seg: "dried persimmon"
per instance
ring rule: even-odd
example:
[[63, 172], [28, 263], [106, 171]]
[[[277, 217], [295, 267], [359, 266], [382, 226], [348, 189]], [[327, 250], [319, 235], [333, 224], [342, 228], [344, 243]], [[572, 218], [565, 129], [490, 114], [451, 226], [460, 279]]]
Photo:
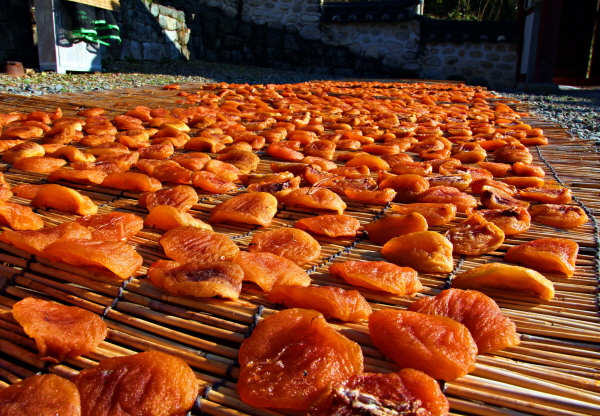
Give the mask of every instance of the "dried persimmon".
[[159, 239], [159, 243], [163, 248], [167, 256], [176, 261], [183, 264], [193, 261], [197, 261], [212, 262], [222, 260], [231, 261], [235, 255], [239, 252], [239, 248], [232, 240], [221, 234], [205, 229], [185, 226], [175, 228], [168, 231]]
[[22, 158], [14, 162], [13, 168], [31, 172], [42, 173], [50, 173], [54, 171], [63, 167], [67, 163], [65, 160], [57, 158], [44, 156], [34, 156]]
[[471, 195], [464, 193], [453, 187], [445, 186], [435, 186], [419, 194], [417, 201], [423, 203], [449, 203], [454, 205], [457, 207], [457, 211], [463, 213], [468, 213], [477, 206], [477, 199]]
[[315, 234], [324, 235], [331, 237], [355, 237], [361, 223], [355, 218], [345, 215], [337, 215], [321, 215], [314, 217], [303, 218], [295, 222], [295, 227]]
[[178, 185], [170, 188], [166, 188], [153, 192], [147, 192], [141, 195], [138, 201], [139, 204], [145, 207], [150, 211], [158, 205], [169, 205], [174, 207], [183, 212], [190, 210], [199, 200], [198, 195], [192, 187], [185, 185]]
[[383, 217], [364, 225], [364, 228], [368, 235], [368, 239], [375, 244], [383, 245], [393, 238], [414, 232], [427, 231], [428, 224], [424, 216], [417, 212], [413, 212], [405, 215], [395, 213]]
[[382, 261], [348, 261], [340, 263], [335, 263], [329, 268], [329, 272], [334, 275], [339, 276], [352, 285], [363, 287], [373, 290], [387, 292], [399, 295], [411, 295], [423, 289], [422, 285], [418, 278], [416, 271], [410, 267], [401, 267], [391, 263]]
[[38, 230], [44, 226], [44, 222], [38, 214], [34, 213], [31, 208], [14, 203], [0, 200], [0, 225], [5, 225], [14, 230]]
[[539, 238], [510, 248], [503, 259], [508, 262], [520, 264], [541, 272], [556, 272], [564, 274], [571, 278], [575, 272], [576, 262], [579, 246], [575, 241], [562, 238]]
[[530, 201], [535, 201], [547, 204], [564, 204], [569, 203], [572, 199], [572, 191], [568, 188], [560, 186], [555, 186], [547, 185], [542, 187], [528, 188], [522, 189], [518, 192], [518, 196], [523, 199]]
[[174, 207], [169, 205], [158, 205], [151, 210], [142, 224], [147, 227], [151, 227], [165, 231], [166, 231], [183, 226], [187, 226], [212, 230], [212, 227], [208, 224], [186, 212], [181, 211]]
[[42, 360], [57, 363], [61, 362], [67, 358], [74, 358], [92, 351], [102, 342], [107, 335], [107, 326], [101, 317], [87, 310], [73, 306], [67, 306], [44, 300], [28, 297], [14, 304], [12, 314], [29, 336], [35, 339], [38, 350], [38, 357]]
[[588, 217], [585, 211], [580, 207], [572, 205], [550, 204], [542, 204], [531, 207], [529, 211], [532, 220], [550, 226], [562, 228], [573, 228], [584, 224], [588, 221]]
[[268, 292], [279, 285], [309, 286], [311, 279], [302, 268], [292, 261], [280, 256], [267, 252], [248, 252], [240, 251], [234, 257], [232, 261], [240, 266], [244, 272], [244, 280], [256, 283], [263, 291]]
[[80, 396], [76, 385], [65, 378], [52, 374], [43, 374], [29, 377], [0, 390], [0, 416], [27, 416], [31, 415], [42, 416], [81, 416], [81, 409]]
[[162, 188], [161, 182], [142, 173], [130, 172], [125, 172], [121, 173], [109, 173], [104, 179], [101, 185], [110, 188], [134, 192], [146, 192], [157, 191]]
[[273, 195], [263, 192], [254, 192], [252, 193], [243, 193], [225, 201], [213, 208], [209, 221], [212, 225], [224, 222], [235, 222], [249, 224], [256, 224], [267, 228], [271, 223], [273, 218], [277, 212], [277, 200]]
[[82, 170], [77, 170], [65, 168], [59, 168], [50, 173], [47, 178], [48, 182], [64, 181], [85, 184], [102, 184], [107, 175], [107, 174], [101, 170], [96, 169]]
[[448, 273], [452, 271], [454, 267], [453, 259], [452, 255], [453, 249], [452, 243], [442, 235], [433, 231], [423, 231], [408, 234], [394, 238], [387, 242], [382, 248], [381, 252], [384, 257], [396, 265], [410, 267], [420, 272], [429, 273]]
[[244, 402], [252, 406], [303, 410], [308, 408], [319, 395], [328, 390], [333, 382], [363, 373], [363, 356], [359, 345], [343, 336], [328, 325], [322, 314], [316, 311], [295, 308], [277, 312], [258, 323], [251, 336], [243, 341], [238, 356], [241, 367], [237, 390]]
[[498, 248], [504, 241], [505, 235], [503, 231], [497, 226], [476, 213], [473, 213], [466, 219], [448, 231], [447, 239], [452, 243], [454, 252], [461, 254], [474, 256], [488, 253]]
[[466, 326], [452, 319], [441, 316], [424, 314], [410, 311], [390, 309], [382, 309], [371, 314], [369, 318], [369, 332], [374, 344], [387, 356], [396, 362], [401, 368], [412, 368], [422, 371], [435, 379], [448, 380], [453, 380], [467, 374], [475, 369], [477, 350], [477, 346]]
[[521, 233], [528, 230], [531, 224], [531, 217], [526, 208], [517, 206], [509, 209], [489, 209], [479, 210], [476, 212], [486, 220], [496, 225], [503, 231], [505, 235], [512, 235]]
[[552, 282], [536, 271], [528, 268], [500, 263], [487, 263], [458, 274], [452, 281], [452, 287], [456, 288], [480, 290], [490, 289], [509, 290], [514, 296], [514, 292], [521, 292], [534, 295], [545, 300], [551, 300], [554, 296], [554, 287]]
[[300, 266], [317, 259], [321, 253], [321, 247], [317, 241], [309, 234], [302, 230], [294, 228], [280, 228], [259, 233], [254, 235], [248, 247], [248, 251], [253, 252], [269, 252], [288, 259]]
[[310, 409], [309, 414], [313, 416], [352, 416], [364, 411], [373, 414], [408, 414], [438, 416], [447, 415], [449, 408], [449, 403], [436, 380], [422, 372], [411, 368], [407, 368], [393, 373], [364, 373], [339, 382], [332, 385], [331, 393], [320, 397]]
[[367, 320], [372, 311], [371, 307], [363, 296], [357, 290], [345, 290], [337, 287], [327, 286], [310, 286], [306, 287], [298, 285], [277, 285], [273, 287], [268, 296], [270, 301], [283, 304], [288, 308], [294, 308], [313, 309], [323, 314], [327, 319], [332, 318], [347, 322], [362, 322]]
[[83, 370], [71, 380], [77, 387], [81, 396], [82, 408], [82, 416], [107, 416], [117, 414], [165, 416], [185, 414], [193, 406], [198, 394], [198, 382], [194, 373], [187, 363], [178, 357], [158, 351], [150, 351], [131, 355], [104, 359], [94, 367]]
[[52, 227], [46, 227], [35, 230], [24, 230], [20, 231], [6, 230], [0, 234], [0, 241], [10, 244], [30, 254], [38, 256], [43, 256], [42, 251], [49, 245], [58, 241], [63, 241], [71, 239], [91, 239], [93, 234], [85, 227], [74, 222], [68, 222]]
[[181, 264], [175, 261], [158, 260], [149, 267], [147, 273], [151, 281], [158, 286], [164, 288], [174, 294], [198, 297], [219, 297], [234, 300], [238, 299], [241, 291], [244, 272], [237, 264], [228, 261], [202, 262], [197, 261]]
[[452, 204], [438, 203], [412, 203], [404, 205], [392, 204], [391, 209], [395, 212], [405, 215], [412, 213], [418, 213], [422, 215], [427, 222], [428, 226], [438, 226], [443, 225], [453, 220], [456, 214], [456, 206]]
[[437, 295], [432, 297], [423, 297], [414, 302], [408, 309], [410, 311], [443, 316], [456, 320], [467, 327], [477, 345], [479, 354], [499, 351], [519, 344], [520, 340], [514, 323], [502, 313], [497, 304], [485, 294], [474, 290], [449, 289], [441, 292]]
[[529, 202], [524, 201], [514, 198], [508, 193], [498, 188], [486, 185], [483, 185], [481, 189], [480, 201], [483, 206], [489, 209], [504, 209], [504, 210], [518, 207], [522, 207], [526, 208], [530, 206]]
[[398, 176], [387, 175], [379, 184], [379, 188], [382, 189], [390, 188], [397, 192], [395, 197], [393, 201], [407, 203], [416, 202], [419, 196], [430, 188], [429, 182], [422, 176], [414, 174], [403, 174]]
[[347, 207], [339, 195], [328, 189], [315, 187], [316, 188], [307, 188], [292, 189], [291, 191], [287, 190], [279, 192], [275, 195], [279, 202], [289, 206], [296, 206], [321, 210], [335, 211], [339, 214], [342, 214]]
[[233, 182], [225, 179], [211, 172], [207, 171], [199, 171], [192, 174], [191, 181], [194, 187], [196, 187], [213, 194], [217, 194], [224, 193], [237, 189], [237, 185]]
[[53, 208], [68, 213], [82, 215], [91, 215], [97, 213], [98, 207], [90, 198], [73, 189], [56, 184], [45, 185], [39, 189], [33, 198], [30, 203], [32, 207], [45, 208]]
[[73, 239], [69, 240], [54, 242], [46, 247], [42, 254], [46, 257], [55, 262], [60, 262], [79, 267], [92, 268], [103, 271], [107, 270], [122, 279], [126, 279], [132, 276], [139, 269], [143, 262], [142, 256], [136, 252], [133, 246], [121, 241], [98, 241], [86, 239]]

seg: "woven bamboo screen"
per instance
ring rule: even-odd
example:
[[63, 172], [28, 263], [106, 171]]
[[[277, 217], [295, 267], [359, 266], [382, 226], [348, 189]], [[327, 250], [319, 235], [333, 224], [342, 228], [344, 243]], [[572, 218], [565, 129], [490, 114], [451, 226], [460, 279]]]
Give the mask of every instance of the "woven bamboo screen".
[[92, 6], [108, 10], [115, 11], [120, 11], [120, 0], [66, 0], [71, 1]]

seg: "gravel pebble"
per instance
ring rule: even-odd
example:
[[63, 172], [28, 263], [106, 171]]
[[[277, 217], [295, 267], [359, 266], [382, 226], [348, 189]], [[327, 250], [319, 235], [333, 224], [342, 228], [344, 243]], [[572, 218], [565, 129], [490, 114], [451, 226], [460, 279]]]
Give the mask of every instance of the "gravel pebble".
[[[318, 76], [314, 74], [255, 67], [197, 61], [178, 61], [155, 63], [132, 63], [124, 61], [108, 63], [102, 73], [84, 73], [58, 74], [50, 72], [32, 72], [21, 78], [0, 74], [0, 92], [23, 95], [35, 95], [69, 93], [140, 87], [150, 85], [164, 85], [176, 83], [201, 82], [216, 82], [262, 84], [296, 83], [317, 80]], [[559, 124], [576, 137], [593, 140], [600, 145], [600, 90], [588, 89], [563, 89], [560, 94], [552, 95], [525, 94], [513, 91], [508, 92], [498, 91], [500, 95], [506, 96], [532, 105], [531, 113], [546, 121]]]

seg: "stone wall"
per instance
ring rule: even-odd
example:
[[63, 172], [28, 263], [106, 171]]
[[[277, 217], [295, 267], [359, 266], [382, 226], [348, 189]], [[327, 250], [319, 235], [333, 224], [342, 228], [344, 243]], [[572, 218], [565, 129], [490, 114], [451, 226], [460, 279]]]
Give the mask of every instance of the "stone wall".
[[15, 61], [22, 62], [24, 66], [29, 68], [38, 66], [38, 59], [37, 48], [34, 43], [34, 31], [32, 31], [32, 17], [29, 2], [25, 0], [3, 0], [0, 9], [0, 61]]
[[111, 41], [111, 47], [103, 48], [103, 56], [109, 56], [116, 60], [131, 59], [156, 61], [167, 60], [190, 59], [190, 53], [188, 47], [190, 32], [186, 24], [186, 15], [184, 11], [154, 3], [148, 0], [121, 0], [121, 13], [113, 13], [121, 30], [120, 36], [122, 40], [121, 44]]

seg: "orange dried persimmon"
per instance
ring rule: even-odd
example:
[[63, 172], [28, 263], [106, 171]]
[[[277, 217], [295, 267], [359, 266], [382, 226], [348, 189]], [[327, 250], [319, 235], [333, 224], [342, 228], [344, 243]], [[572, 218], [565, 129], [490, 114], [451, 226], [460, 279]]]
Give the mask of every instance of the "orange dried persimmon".
[[76, 385], [65, 378], [52, 374], [43, 374], [29, 377], [0, 390], [0, 416], [26, 416], [30, 415], [43, 416], [81, 416], [81, 409], [80, 396]]
[[50, 173], [54, 171], [63, 167], [67, 163], [65, 160], [57, 158], [44, 156], [35, 156], [29, 157], [22, 158], [14, 162], [13, 168], [31, 172], [42, 173]]
[[391, 207], [394, 212], [405, 215], [415, 212], [421, 214], [427, 222], [428, 226], [438, 226], [443, 225], [453, 220], [456, 214], [456, 206], [452, 204], [438, 203], [411, 203], [413, 204], [401, 205], [393, 204]]
[[428, 178], [427, 179], [431, 187], [440, 186], [448, 186], [453, 187], [461, 191], [466, 190], [472, 182], [472, 178], [470, 174], [466, 173], [457, 173], [457, 174], [433, 176]]
[[288, 259], [301, 266], [319, 258], [321, 251], [321, 247], [317, 241], [308, 233], [302, 230], [294, 228], [279, 228], [277, 229], [255, 234], [248, 246], [248, 251], [253, 252], [269, 252]]
[[482, 185], [480, 196], [480, 201], [483, 206], [489, 209], [502, 209], [504, 210], [518, 207], [522, 207], [526, 208], [530, 206], [529, 202], [524, 201], [513, 198], [510, 194], [498, 188], [486, 185]]
[[96, 160], [95, 156], [88, 153], [83, 152], [75, 146], [63, 146], [50, 154], [49, 156], [56, 158], [65, 158], [71, 162], [93, 162]]
[[332, 318], [347, 322], [362, 322], [367, 320], [372, 311], [371, 307], [363, 296], [357, 290], [345, 290], [337, 287], [325, 286], [307, 286], [289, 285], [276, 285], [269, 293], [268, 297], [270, 301], [283, 304], [288, 308], [295, 308], [312, 309], [321, 313], [328, 319]]
[[428, 224], [424, 216], [417, 212], [413, 212], [405, 215], [395, 213], [383, 217], [364, 225], [364, 229], [368, 235], [368, 239], [375, 244], [383, 245], [393, 238], [414, 232], [427, 231]]
[[543, 224], [561, 228], [573, 228], [584, 224], [588, 221], [588, 217], [584, 210], [578, 206], [554, 204], [542, 204], [533, 206], [528, 210], [533, 221], [541, 222]]
[[568, 239], [560, 238], [540, 238], [510, 248], [505, 255], [504, 260], [508, 262], [520, 264], [540, 272], [556, 272], [564, 274], [571, 278], [575, 272], [576, 262], [579, 246], [576, 242]]
[[273, 218], [277, 212], [277, 199], [271, 194], [264, 192], [255, 192], [251, 193], [244, 193], [227, 200], [216, 206], [212, 209], [209, 221], [212, 225], [224, 222], [235, 222], [249, 224], [256, 224], [267, 228], [271, 223]]
[[531, 164], [533, 160], [532, 156], [528, 149], [514, 148], [514, 144], [508, 144], [502, 146], [494, 151], [494, 161], [498, 163], [502, 163], [513, 164], [519, 162], [526, 164]]
[[240, 266], [244, 272], [244, 281], [251, 281], [257, 284], [263, 291], [268, 292], [279, 285], [309, 286], [311, 280], [307, 273], [294, 262], [283, 257], [267, 252], [248, 252], [240, 251], [234, 256], [232, 261]]
[[193, 406], [198, 394], [198, 382], [194, 373], [187, 363], [178, 357], [158, 351], [150, 351], [131, 355], [104, 359], [97, 366], [82, 371], [70, 380], [77, 386], [81, 396], [82, 408], [82, 416], [107, 416], [115, 414], [115, 409], [119, 409], [118, 414], [165, 416], [185, 414]]
[[474, 213], [462, 222], [448, 231], [447, 238], [452, 243], [454, 253], [474, 256], [488, 253], [498, 248], [504, 241], [505, 236], [503, 231], [497, 226], [476, 213]]
[[432, 165], [428, 163], [424, 162], [416, 162], [413, 161], [409, 162], [403, 162], [397, 164], [391, 169], [393, 173], [400, 175], [411, 174], [422, 176], [429, 176], [432, 172]]
[[357, 189], [350, 188], [346, 188], [344, 192], [346, 196], [353, 200], [368, 204], [379, 205], [385, 205], [389, 203], [395, 199], [397, 195], [396, 191], [390, 188], [386, 188], [379, 190]]
[[198, 152], [190, 152], [186, 153], [177, 154], [173, 155], [170, 160], [177, 162], [181, 166], [185, 168], [194, 171], [202, 170], [205, 165], [211, 158], [210, 156], [204, 153]]
[[48, 182], [54, 182], [62, 180], [69, 182], [85, 184], [102, 184], [107, 175], [105, 172], [97, 169], [81, 170], [77, 170], [65, 168], [60, 168], [53, 171], [47, 177]]
[[125, 172], [121, 173], [109, 173], [104, 179], [101, 185], [110, 188], [134, 192], [151, 192], [160, 190], [162, 186], [161, 182], [142, 173], [130, 172]]
[[90, 198], [81, 194], [75, 190], [67, 187], [55, 184], [45, 185], [39, 189], [31, 201], [30, 206], [42, 208], [53, 208], [68, 213], [82, 215], [91, 215], [97, 213], [98, 208]]
[[237, 185], [233, 182], [225, 179], [211, 172], [207, 171], [199, 171], [192, 174], [191, 181], [193, 186], [201, 189], [207, 192], [214, 194], [225, 193], [237, 189]]
[[107, 214], [102, 214], [90, 215], [76, 219], [76, 223], [91, 229], [93, 239], [105, 241], [127, 241], [139, 231], [143, 228], [143, 219], [135, 214], [115, 211]]
[[343, 336], [328, 325], [322, 314], [316, 311], [295, 308], [277, 312], [258, 323], [251, 336], [243, 341], [238, 356], [241, 367], [237, 390], [242, 400], [249, 405], [259, 407], [296, 409], [301, 410], [307, 409], [319, 395], [327, 391], [333, 382], [363, 373], [363, 356], [359, 345]]
[[314, 217], [303, 218], [295, 222], [295, 228], [311, 232], [315, 234], [324, 235], [331, 237], [346, 237], [350, 238], [355, 237], [357, 232], [360, 227], [360, 222], [355, 218], [345, 215], [341, 215], [321, 215]]
[[500, 263], [487, 263], [458, 274], [452, 281], [452, 287], [456, 288], [480, 290], [491, 289], [510, 290], [514, 297], [514, 292], [521, 292], [534, 295], [545, 300], [551, 300], [554, 296], [554, 287], [552, 282], [536, 271], [528, 268]]
[[183, 226], [187, 226], [212, 230], [212, 227], [208, 224], [199, 219], [195, 218], [187, 212], [183, 212], [172, 206], [168, 205], [158, 205], [151, 210], [142, 224], [147, 227], [151, 227], [166, 231]]
[[454, 267], [453, 259], [452, 255], [453, 249], [452, 243], [442, 235], [433, 231], [423, 231], [408, 234], [394, 238], [387, 242], [382, 248], [381, 253], [387, 260], [400, 266], [410, 267], [420, 272], [429, 273], [448, 273], [452, 271]]
[[453, 187], [443, 186], [435, 186], [419, 194], [417, 201], [421, 203], [447, 203], [455, 205], [458, 212], [464, 213], [468, 213], [477, 206], [477, 199], [471, 195], [464, 193]]
[[536, 177], [543, 178], [545, 175], [544, 169], [539, 166], [535, 166], [530, 164], [526, 164], [521, 162], [517, 162], [512, 165], [512, 170], [516, 176], [525, 177]]
[[478, 194], [482, 192], [484, 186], [486, 186], [494, 188], [499, 189], [504, 192], [513, 197], [516, 193], [516, 189], [515, 187], [504, 182], [496, 181], [492, 179], [488, 178], [482, 178], [474, 181], [470, 184], [472, 192]]
[[159, 239], [159, 243], [163, 248], [168, 257], [183, 264], [193, 261], [197, 261], [212, 262], [222, 260], [231, 261], [235, 255], [239, 252], [239, 248], [232, 240], [221, 234], [205, 229], [186, 226], [174, 228], [168, 231]]
[[341, 175], [348, 179], [362, 179], [370, 177], [370, 169], [364, 165], [354, 167], [337, 167], [328, 171], [330, 173], [337, 175]]
[[198, 297], [219, 297], [234, 300], [238, 299], [241, 291], [244, 272], [238, 265], [230, 261], [202, 262], [197, 261], [181, 264], [175, 261], [158, 260], [149, 267], [147, 273], [150, 279], [155, 285], [162, 287], [174, 294]]
[[169, 141], [164, 142], [159, 144], [155, 144], [144, 148], [139, 149], [140, 157], [142, 159], [151, 159], [160, 160], [167, 159], [174, 154], [174, 148], [173, 144]]
[[411, 368], [407, 368], [394, 373], [364, 373], [332, 385], [331, 394], [321, 396], [311, 407], [309, 414], [313, 416], [352, 416], [363, 409], [367, 412], [379, 414], [403, 414], [409, 413], [419, 415], [442, 416], [448, 414], [449, 408], [449, 403], [436, 380], [422, 372]]
[[243, 150], [237, 149], [233, 149], [225, 153], [220, 155], [217, 160], [229, 163], [237, 168], [241, 174], [247, 174], [257, 169], [260, 159], [256, 154], [250, 151]]
[[212, 159], [206, 163], [203, 170], [213, 173], [224, 179], [229, 181], [234, 182], [238, 181], [239, 174], [241, 173], [237, 167], [232, 164], [214, 159]]
[[353, 158], [346, 162], [345, 166], [350, 167], [356, 167], [364, 165], [368, 167], [372, 171], [386, 170], [390, 170], [389, 164], [384, 160], [378, 156], [365, 153], [353, 157]]
[[572, 191], [568, 188], [560, 186], [553, 186], [547, 185], [547, 186], [532, 188], [527, 188], [519, 190], [518, 195], [520, 198], [531, 201], [535, 201], [547, 204], [566, 204], [572, 200]]
[[35, 230], [24, 230], [20, 231], [6, 230], [0, 234], [0, 241], [10, 244], [30, 254], [38, 256], [43, 256], [42, 251], [49, 245], [57, 241], [62, 241], [72, 239], [91, 239], [93, 234], [85, 227], [74, 222], [68, 222], [52, 227], [46, 227]]
[[[284, 142], [273, 142], [269, 144], [266, 150], [266, 155], [283, 160], [290, 161], [301, 161], [306, 156], [301, 152], [290, 147]], [[299, 143], [298, 141], [294, 143]]]
[[347, 261], [340, 263], [336, 263], [329, 267], [329, 273], [341, 277], [347, 282], [353, 285], [367, 288], [372, 290], [388, 292], [398, 295], [411, 295], [419, 291], [423, 288], [415, 270], [410, 267], [401, 267], [394, 264], [383, 261]]
[[30, 200], [34, 198], [37, 193], [42, 187], [47, 186], [47, 184], [31, 184], [23, 183], [25, 184], [20, 184], [12, 188], [11, 191], [16, 196], [20, 198], [28, 199]]
[[321, 210], [326, 210], [335, 211], [339, 214], [342, 214], [347, 207], [339, 195], [328, 189], [324, 188], [310, 188], [306, 187], [292, 190], [290, 191], [287, 190], [276, 193], [275, 195], [279, 202], [289, 206], [296, 206]]
[[187, 184], [190, 182], [192, 175], [192, 171], [183, 167], [176, 162], [171, 160], [167, 160], [155, 167], [149, 175], [153, 178], [161, 182], [170, 182], [182, 184]]
[[399, 176], [391, 175], [384, 178], [379, 184], [379, 188], [382, 189], [390, 188], [397, 192], [394, 198], [394, 201], [408, 203], [415, 202], [422, 193], [429, 189], [430, 186], [428, 181], [420, 175], [412, 174], [397, 175]]
[[477, 350], [477, 346], [466, 326], [452, 319], [440, 316], [402, 310], [388, 309], [382, 309], [371, 314], [369, 318], [369, 330], [372, 341], [383, 353], [397, 363], [401, 368], [413, 368], [421, 371], [436, 379], [447, 380], [453, 380], [467, 374], [475, 369]]
[[2, 157], [2, 161], [6, 163], [13, 163], [20, 159], [30, 157], [40, 157], [45, 155], [45, 150], [40, 144], [33, 142], [23, 142], [12, 147], [4, 151], [4, 153]]
[[87, 239], [72, 239], [68, 240], [55, 242], [49, 245], [43, 250], [42, 255], [55, 262], [60, 262], [79, 267], [83, 267], [87, 269], [94, 268], [103, 271], [107, 270], [122, 279], [126, 279], [132, 276], [142, 265], [143, 259], [141, 255], [137, 253], [133, 246], [121, 241], [99, 241]]
[[79, 307], [67, 306], [36, 298], [28, 297], [14, 304], [12, 314], [29, 336], [35, 339], [38, 350], [38, 357], [42, 360], [57, 363], [61, 362], [67, 358], [74, 358], [92, 351], [107, 337], [107, 326], [100, 316]]
[[494, 177], [504, 178], [508, 172], [511, 168], [511, 164], [492, 162], [481, 161], [477, 163], [478, 167], [485, 169], [492, 173]]
[[545, 182], [542, 178], [534, 177], [520, 177], [516, 176], [514, 177], [508, 177], [504, 178], [504, 183], [513, 186], [518, 189], [533, 187], [540, 187], [544, 186]]
[[482, 293], [474, 290], [447, 289], [432, 297], [423, 297], [414, 302], [408, 309], [409, 311], [448, 317], [466, 326], [477, 345], [479, 354], [488, 353], [505, 349], [520, 344], [520, 339], [517, 333], [515, 324], [507, 317], [503, 315], [500, 309], [493, 299]]
[[41, 217], [37, 214], [29, 207], [6, 201], [0, 200], [0, 225], [5, 225], [14, 230], [22, 231], [23, 230], [38, 230], [44, 226], [44, 222]]
[[531, 224], [531, 218], [526, 208], [522, 207], [514, 207], [509, 209], [486, 209], [477, 211], [478, 214], [488, 221], [496, 225], [503, 231], [505, 235], [512, 235], [521, 233], [528, 230]]
[[199, 200], [198, 195], [192, 187], [185, 185], [178, 185], [173, 187], [161, 189], [155, 192], [147, 192], [141, 195], [138, 201], [139, 204], [145, 207], [150, 211], [158, 205], [169, 205], [174, 207], [183, 212], [190, 210]]

